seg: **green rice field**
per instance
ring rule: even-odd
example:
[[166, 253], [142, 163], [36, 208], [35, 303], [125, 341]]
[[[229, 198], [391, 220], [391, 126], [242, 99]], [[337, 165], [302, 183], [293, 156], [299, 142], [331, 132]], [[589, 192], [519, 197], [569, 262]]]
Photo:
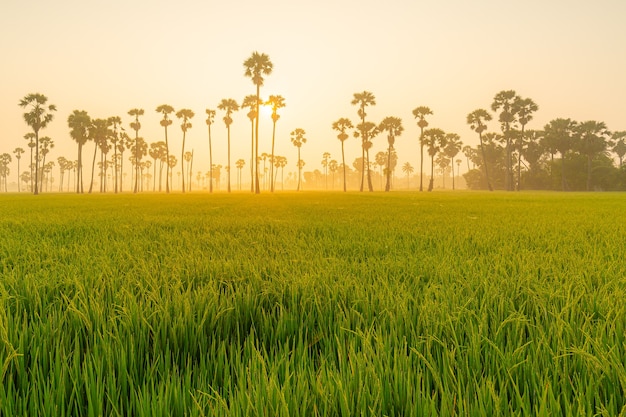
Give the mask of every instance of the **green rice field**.
[[607, 193], [308, 193], [266, 194], [0, 195], [0, 416], [542, 416], [626, 416], [626, 195]]

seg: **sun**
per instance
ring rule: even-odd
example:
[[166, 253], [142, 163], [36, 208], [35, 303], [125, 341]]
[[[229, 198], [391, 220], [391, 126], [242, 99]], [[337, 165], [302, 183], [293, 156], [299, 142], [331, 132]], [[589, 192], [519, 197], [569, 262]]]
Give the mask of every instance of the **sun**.
[[265, 118], [270, 117], [271, 117], [272, 113], [272, 106], [270, 105], [264, 105], [266, 104], [259, 106], [259, 112], [261, 113], [261, 117]]

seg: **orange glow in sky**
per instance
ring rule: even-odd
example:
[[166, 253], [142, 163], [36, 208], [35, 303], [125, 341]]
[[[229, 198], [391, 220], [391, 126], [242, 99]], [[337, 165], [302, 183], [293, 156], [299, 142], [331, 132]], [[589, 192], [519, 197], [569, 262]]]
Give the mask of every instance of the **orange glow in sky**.
[[[401, 117], [406, 131], [395, 141], [400, 165], [407, 161], [418, 167], [418, 128], [411, 112], [416, 106], [429, 106], [435, 114], [429, 118], [430, 126], [459, 134], [465, 144], [476, 145], [478, 139], [465, 123], [465, 115], [478, 108], [488, 109], [496, 92], [510, 89], [535, 101], [540, 107], [529, 127], [539, 129], [555, 117], [604, 121], [610, 130], [626, 130], [624, 99], [626, 92], [626, 42], [623, 19], [626, 15], [625, 0], [529, 0], [521, 3], [496, 0], [388, 0], [323, 0], [315, 1], [283, 0], [217, 2], [213, 0], [183, 0], [176, 2], [156, 0], [112, 0], [105, 2], [77, 0], [37, 1], [6, 0], [0, 7], [1, 94], [0, 98], [1, 154], [26, 145], [23, 135], [29, 131], [17, 102], [28, 93], [43, 93], [59, 108], [55, 119], [45, 133], [57, 143], [51, 155], [75, 159], [76, 145], [70, 138], [67, 117], [74, 110], [86, 110], [94, 119], [120, 115], [128, 129], [128, 109], [144, 108], [141, 135], [151, 142], [164, 139], [155, 108], [162, 103], [195, 111], [185, 147], [199, 155], [208, 155], [205, 109], [215, 109], [223, 98], [241, 99], [256, 92], [249, 78], [244, 77], [243, 61], [255, 50], [269, 55], [275, 68], [261, 89], [262, 98], [281, 94], [287, 103], [277, 124], [276, 153], [288, 157], [290, 169], [295, 171], [297, 149], [291, 144], [289, 133], [299, 127], [306, 130], [308, 140], [301, 150], [308, 169], [319, 168], [324, 151], [340, 160], [340, 143], [330, 125], [342, 116], [357, 121], [357, 108], [350, 104], [354, 93], [366, 90], [375, 94], [377, 105], [368, 109], [368, 119], [378, 122], [387, 116]], [[232, 129], [233, 160], [248, 159], [249, 125], [245, 110], [234, 113]], [[226, 132], [222, 111], [217, 110], [213, 132], [214, 153], [217, 163], [226, 164]], [[271, 109], [267, 108], [260, 124], [260, 152], [268, 152], [271, 141]], [[346, 160], [349, 164], [360, 155], [359, 143], [352, 138], [346, 142]], [[183, 138], [175, 119], [170, 144], [176, 150]], [[387, 147], [383, 134], [374, 140], [373, 154]], [[208, 158], [194, 162], [194, 169], [208, 171]], [[499, 129], [492, 121], [489, 130]]]

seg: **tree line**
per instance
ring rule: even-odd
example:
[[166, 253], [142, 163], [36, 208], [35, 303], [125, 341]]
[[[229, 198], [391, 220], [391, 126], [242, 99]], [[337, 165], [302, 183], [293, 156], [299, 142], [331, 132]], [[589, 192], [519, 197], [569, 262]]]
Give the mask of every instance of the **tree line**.
[[[466, 122], [478, 135], [479, 145], [464, 147], [459, 135], [429, 126], [428, 117], [434, 114], [428, 106], [418, 106], [412, 112], [419, 129], [419, 190], [424, 191], [424, 157], [426, 152], [431, 164], [428, 192], [434, 189], [435, 167], [443, 180], [450, 175], [453, 189], [463, 160], [457, 155], [464, 154], [468, 170], [463, 176], [468, 188], [494, 190], [548, 189], [573, 190], [626, 190], [626, 171], [622, 163], [626, 150], [626, 131], [610, 132], [603, 122], [593, 121], [578, 122], [562, 118], [552, 120], [540, 130], [526, 128], [539, 108], [532, 99], [520, 97], [513, 89], [496, 93], [490, 108], [494, 115], [482, 107], [468, 114]], [[120, 117], [93, 118], [84, 110], [74, 110], [67, 119], [70, 136], [77, 144], [77, 159], [57, 158], [60, 174], [60, 190], [64, 189], [65, 173], [74, 172], [73, 189], [78, 193], [85, 193], [83, 147], [89, 142], [94, 143], [88, 192], [92, 193], [97, 165], [100, 191], [123, 192], [125, 152], [129, 153], [132, 192], [136, 193], [151, 188], [144, 178], [152, 179], [152, 190], [171, 192], [173, 183], [173, 168], [180, 164], [179, 178], [182, 193], [192, 189], [194, 152], [185, 149], [186, 134], [191, 127], [195, 112], [184, 108], [177, 111], [170, 105], [164, 104], [154, 109], [160, 116], [165, 140], [149, 143], [140, 135], [143, 108], [129, 109], [131, 135], [127, 132]], [[213, 163], [211, 127], [215, 124], [216, 109], [205, 109], [209, 149], [209, 170], [206, 174], [209, 192], [213, 192], [215, 182], [219, 184], [222, 167], [226, 171], [227, 191], [231, 193], [231, 127], [233, 113], [245, 108], [250, 122], [250, 162], [250, 192], [259, 193], [262, 188], [274, 193], [280, 169], [282, 185], [287, 158], [275, 154], [276, 125], [280, 117], [279, 110], [287, 105], [283, 96], [271, 94], [267, 100], [261, 99], [260, 92], [266, 77], [272, 73], [273, 65], [267, 54], [255, 52], [243, 63], [245, 76], [251, 78], [256, 93], [246, 96], [240, 104], [233, 98], [223, 98], [217, 106], [227, 131], [227, 161], [224, 166]], [[327, 189], [328, 176], [341, 171], [343, 191], [348, 191], [348, 175], [351, 171], [345, 160], [345, 141], [352, 136], [361, 144], [361, 155], [352, 164], [359, 177], [359, 191], [374, 191], [372, 168], [378, 164], [385, 191], [392, 190], [398, 158], [394, 142], [405, 131], [400, 117], [388, 116], [378, 123], [369, 120], [366, 110], [377, 103], [374, 94], [368, 91], [354, 93], [351, 104], [357, 108], [355, 123], [343, 116], [330, 124], [341, 144], [341, 163], [330, 159], [330, 153], [324, 152], [322, 162]], [[51, 188], [51, 173], [56, 163], [46, 159], [55, 142], [39, 133], [53, 121], [56, 109], [42, 93], [27, 94], [18, 104], [25, 109], [24, 120], [32, 131], [24, 136], [30, 150], [29, 170], [21, 172], [20, 162], [25, 150], [19, 146], [13, 151], [17, 164], [19, 192], [23, 182], [34, 195]], [[262, 104], [271, 107], [272, 127], [271, 152], [259, 154], [259, 108]], [[301, 157], [301, 148], [307, 141], [305, 129], [297, 128], [290, 133], [292, 143], [297, 149], [297, 190], [302, 189], [304, 161]], [[169, 148], [168, 129], [174, 122], [173, 117], [179, 119], [183, 145], [178, 154]], [[0, 155], [0, 187], [6, 191], [12, 156], [6, 153]], [[370, 159], [374, 138], [386, 136], [385, 150]], [[235, 163], [239, 190], [245, 159], [238, 159]], [[407, 161], [402, 167], [408, 185], [415, 168]], [[500, 131], [486, 131], [495, 114]], [[615, 164], [612, 153], [620, 162]], [[199, 171], [197, 181], [203, 179]]]

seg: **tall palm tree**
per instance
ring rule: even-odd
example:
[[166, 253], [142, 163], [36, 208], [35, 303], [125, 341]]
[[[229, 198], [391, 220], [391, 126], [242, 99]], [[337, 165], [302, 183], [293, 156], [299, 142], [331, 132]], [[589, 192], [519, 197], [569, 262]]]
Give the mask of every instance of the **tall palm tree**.
[[347, 191], [346, 178], [345, 153], [344, 150], [344, 144], [345, 140], [349, 137], [345, 130], [353, 128], [352, 122], [346, 118], [341, 118], [336, 121], [332, 123], [332, 129], [340, 132], [337, 137], [341, 143], [342, 156], [343, 176], [343, 189], [345, 193]]
[[429, 184], [428, 191], [432, 191], [434, 187], [434, 169], [435, 163], [434, 159], [437, 154], [445, 144], [445, 132], [438, 128], [431, 128], [424, 131], [424, 142], [428, 149], [428, 152], [431, 158], [431, 176]]
[[482, 133], [487, 129], [486, 122], [492, 120], [492, 116], [484, 109], [478, 109], [468, 114], [467, 119], [467, 124], [469, 124], [471, 129], [478, 133], [479, 137], [482, 159], [485, 172], [485, 177], [487, 185], [489, 191], [493, 191], [493, 190], [489, 176], [488, 166], [486, 157], [485, 146], [484, 146]]
[[331, 156], [329, 152], [324, 152], [323, 154], [323, 158], [321, 162], [322, 165], [324, 169], [325, 183], [325, 187], [327, 191], [328, 188], [327, 184], [328, 176], [328, 169], [330, 157]]
[[121, 131], [125, 130], [121, 127], [122, 121], [119, 116], [115, 116], [108, 118], [108, 122], [111, 128], [111, 134], [110, 141], [114, 151], [113, 164], [114, 172], [114, 176], [113, 174], [115, 184], [114, 189], [115, 193], [118, 193], [118, 183], [119, 179], [118, 174], [119, 166], [119, 161], [118, 154], [119, 144], [122, 139], [118, 130], [119, 128]]
[[17, 161], [17, 167], [18, 165], [17, 172], [18, 178], [17, 182], [18, 186], [18, 192], [21, 192], [21, 189], [19, 177], [20, 173], [20, 165], [21, 155], [26, 152], [23, 148], [19, 147], [16, 147], [13, 152]]
[[45, 95], [38, 93], [31, 93], [22, 98], [19, 103], [19, 106], [23, 108], [28, 108], [28, 111], [23, 114], [23, 117], [27, 125], [31, 127], [35, 135], [35, 170], [34, 193], [36, 196], [39, 192], [38, 184], [39, 172], [39, 131], [47, 126], [54, 118], [53, 112], [57, 110], [55, 105], [51, 104], [46, 106], [48, 99]]
[[89, 131], [90, 135], [90, 139], [94, 141], [94, 151], [92, 164], [91, 179], [90, 185], [88, 193], [92, 193], [93, 187], [95, 169], [95, 165], [97, 150], [106, 147], [107, 140], [110, 135], [109, 124], [106, 119], [94, 119], [92, 122], [92, 126]]
[[282, 96], [278, 95], [270, 95], [269, 100], [264, 104], [271, 106], [272, 110], [273, 131], [272, 132], [271, 160], [272, 162], [270, 168], [270, 191], [274, 193], [274, 163], [273, 163], [275, 156], [275, 140], [276, 124], [280, 117], [281, 116], [277, 113], [278, 109], [286, 107], [285, 100]]
[[571, 150], [574, 146], [574, 137], [577, 124], [576, 122], [569, 119], [559, 118], [552, 120], [544, 126], [544, 135], [543, 140], [546, 147], [553, 148], [561, 154], [561, 185], [562, 191], [567, 191], [567, 183], [565, 165], [565, 159], [567, 152]]
[[[206, 118], [205, 122], [208, 128], [209, 150], [209, 162], [210, 166], [209, 171], [210, 178], [209, 185], [209, 189], [212, 194], [213, 190], [212, 177], [213, 172], [212, 147], [211, 126], [214, 122], [214, 118], [217, 111], [210, 109], [206, 109], [205, 111], [207, 115], [207, 120]], [[230, 147], [230, 139], [229, 141], [229, 149]], [[229, 164], [230, 166], [230, 159]], [[230, 183], [229, 188], [230, 190]]]
[[8, 193], [7, 184], [7, 177], [10, 172], [9, 164], [12, 159], [9, 153], [3, 153], [0, 157], [0, 184], [4, 183], [4, 191]]
[[505, 187], [507, 191], [513, 191], [512, 149], [512, 143], [511, 126], [516, 120], [516, 113], [517, 109], [514, 105], [514, 101], [519, 100], [519, 98], [514, 90], [503, 90], [496, 94], [491, 107], [492, 111], [496, 112], [500, 109], [499, 120], [504, 138], [506, 141], [506, 170]]
[[135, 153], [134, 157], [135, 163], [135, 172], [134, 193], [137, 193], [139, 190], [139, 162], [140, 158], [138, 154], [140, 150], [138, 133], [141, 127], [141, 123], [139, 121], [139, 116], [141, 116], [145, 113], [143, 109], [134, 108], [129, 111], [128, 110], [128, 114], [135, 117], [135, 121], [130, 123], [130, 127], [135, 131], [135, 145], [134, 143]]
[[410, 173], [411, 175], [414, 171], [414, 169], [412, 166], [409, 162], [407, 162], [402, 166], [402, 170], [407, 176], [407, 190], [410, 189]]
[[401, 119], [397, 117], [390, 117], [383, 119], [379, 126], [379, 131], [387, 131], [388, 148], [387, 155], [388, 157], [386, 175], [386, 181], [385, 190], [386, 192], [390, 191], [391, 185], [391, 156], [394, 150], [395, 138], [396, 136], [400, 136], [404, 130]]
[[417, 124], [420, 129], [420, 136], [419, 140], [420, 146], [420, 186], [419, 190], [423, 192], [423, 161], [424, 149], [423, 136], [424, 128], [428, 127], [428, 123], [425, 118], [425, 117], [433, 114], [432, 110], [426, 106], [418, 106], [412, 112], [414, 116], [418, 120]]
[[338, 163], [337, 161], [333, 159], [334, 160], [330, 160], [328, 164], [328, 169], [332, 174], [332, 178], [331, 182], [332, 186], [332, 190], [334, 190], [335, 180], [334, 182], [335, 174], [338, 170]]
[[[54, 141], [50, 137], [46, 136], [39, 139], [40, 147], [39, 151], [42, 161], [41, 165], [42, 167], [46, 165], [46, 157], [49, 152], [51, 148], [54, 148]], [[43, 174], [40, 180], [40, 190], [43, 190]]]
[[[358, 134], [356, 131], [355, 133], [355, 138], [360, 136], [362, 143], [362, 158], [361, 181], [360, 190], [362, 193], [364, 186], [364, 181], [366, 158], [365, 152], [371, 147], [371, 144], [369, 135], [376, 125], [366, 124], [365, 119], [366, 116], [365, 107], [376, 105], [375, 97], [372, 92], [364, 91], [360, 93], [354, 93], [352, 102], [350, 104], [359, 106], [357, 113], [362, 122], [357, 127]], [[369, 156], [367, 160], [368, 167], [367, 171], [368, 175], [368, 187], [369, 191], [373, 191], [373, 189], [369, 167]]]
[[[234, 99], [231, 98], [227, 99], [222, 99], [217, 108], [226, 112], [223, 120], [226, 126], [227, 130], [227, 160], [228, 162], [226, 168], [228, 175], [228, 192], [231, 192], [231, 134], [230, 127], [233, 121], [231, 116], [233, 112], [239, 110], [239, 105]], [[254, 97], [253, 95], [248, 97]], [[250, 102], [250, 107], [252, 104]]]
[[626, 154], [626, 131], [617, 131], [612, 134], [611, 138], [614, 142], [612, 150], [618, 157], [619, 161], [619, 168], [622, 168], [623, 164], [623, 159]]
[[77, 170], [76, 174], [78, 178], [75, 179], [77, 187], [76, 190], [77, 193], [84, 193], [83, 184], [83, 174], [82, 167], [83, 169], [82, 148], [90, 137], [90, 130], [92, 127], [92, 120], [86, 111], [74, 110], [72, 114], [68, 118], [68, 125], [70, 129], [70, 136], [78, 145], [78, 149]]
[[[260, 88], [264, 83], [264, 76], [267, 76], [271, 74], [273, 69], [273, 65], [268, 55], [254, 51], [249, 58], [245, 60], [243, 64], [245, 68], [244, 75], [250, 78], [256, 87], [256, 106], [255, 111], [256, 115], [259, 115], [259, 105], [262, 103], [260, 97]], [[258, 157], [258, 149], [259, 141], [258, 137], [259, 127], [259, 119], [257, 116], [255, 124], [255, 132], [254, 137], [255, 149], [252, 161], [257, 161]], [[259, 182], [258, 165], [256, 166], [254, 178], [255, 193], [260, 193]]]
[[304, 135], [307, 133], [301, 128], [297, 128], [291, 132], [291, 141], [293, 145], [297, 147], [298, 151], [298, 165], [299, 173], [298, 180], [297, 191], [299, 191], [301, 187], [301, 177], [303, 164], [302, 163], [300, 149], [301, 151], [301, 147], [307, 140]]
[[576, 133], [578, 140], [578, 148], [581, 154], [587, 156], [587, 179], [586, 190], [591, 192], [592, 186], [592, 166], [593, 158], [607, 150], [609, 143], [610, 132], [608, 131], [604, 122], [592, 121], [587, 121], [579, 124], [576, 129]]
[[182, 143], [181, 160], [182, 184], [182, 192], [185, 193], [185, 170], [184, 166], [185, 158], [185, 146], [186, 134], [187, 130], [192, 127], [190, 120], [195, 115], [193, 111], [188, 109], [182, 109], [175, 113], [177, 118], [182, 119], [181, 124], [181, 129], [183, 133]]
[[257, 114], [257, 109], [259, 102], [256, 95], [247, 95], [243, 100], [241, 106], [243, 108], [248, 108], [250, 109], [247, 116], [251, 122], [251, 154], [250, 163], [251, 185], [251, 192], [255, 192], [254, 173], [255, 158], [254, 135], [255, 122]]
[[[169, 151], [168, 132], [168, 128], [173, 122], [170, 118], [170, 114], [175, 112], [175, 109], [170, 105], [164, 104], [157, 107], [155, 111], [164, 115], [159, 124], [164, 127], [165, 138], [166, 156], [167, 160], [169, 160]], [[169, 171], [169, 164], [166, 164], [166, 192], [169, 193], [170, 192]]]
[[243, 159], [238, 159], [236, 162], [236, 167], [238, 170], [238, 179], [237, 177], [238, 183], [238, 188], [240, 192], [241, 190], [241, 176], [242, 168], [243, 168], [245, 164], [245, 160]]
[[449, 159], [452, 169], [452, 189], [455, 190], [455, 185], [454, 164], [453, 164], [455, 156], [461, 151], [462, 143], [459, 135], [455, 133], [447, 133], [446, 136], [446, 145], [443, 151], [445, 156]]
[[33, 169], [34, 171], [33, 149], [34, 149], [36, 145], [35, 138], [35, 133], [31, 132], [25, 134], [23, 138], [28, 141], [28, 146], [30, 149], [30, 166], [29, 164], [30, 173], [29, 180], [31, 193], [33, 189], [34, 191], [34, 186], [33, 182], [34, 176]]
[[521, 175], [521, 160], [523, 144], [525, 143], [525, 127], [529, 121], [533, 120], [533, 113], [539, 109], [537, 105], [531, 98], [522, 98], [517, 95], [514, 99], [512, 106], [512, 112], [517, 115], [518, 121], [521, 126], [521, 130], [519, 136], [518, 151], [517, 182], [517, 191], [520, 191]]

